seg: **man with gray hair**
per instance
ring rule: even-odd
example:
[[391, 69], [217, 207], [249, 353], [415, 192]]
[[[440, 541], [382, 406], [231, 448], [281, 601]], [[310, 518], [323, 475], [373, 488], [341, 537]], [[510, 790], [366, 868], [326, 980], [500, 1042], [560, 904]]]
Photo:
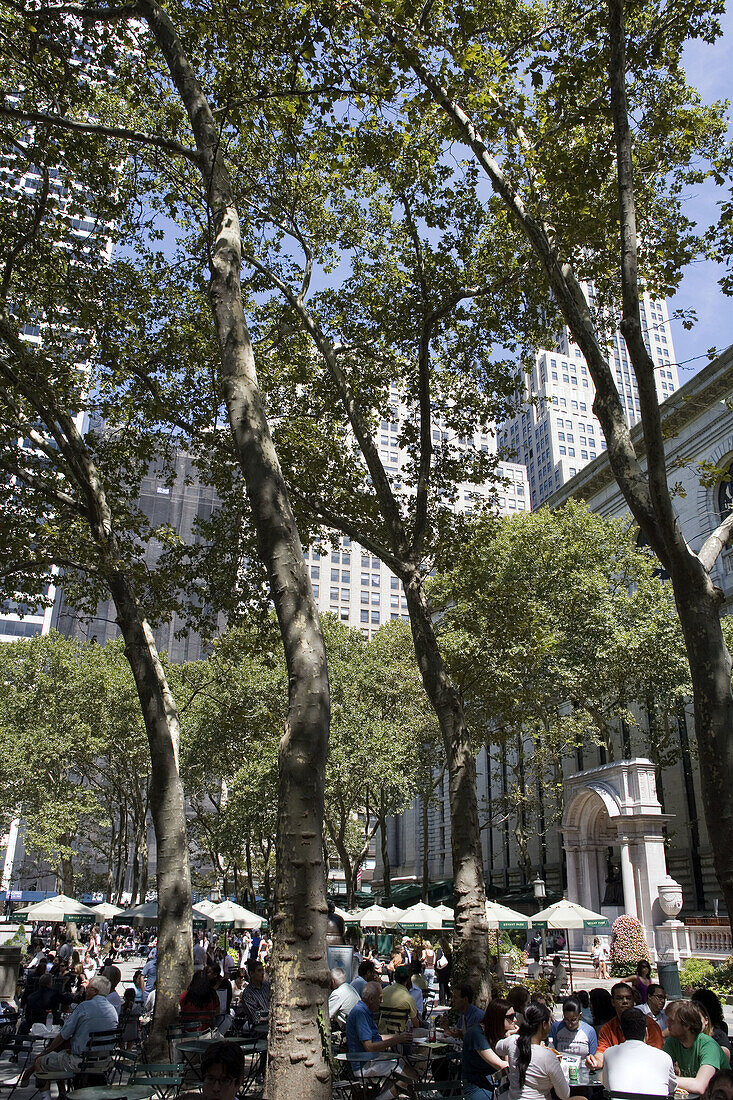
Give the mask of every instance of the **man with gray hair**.
[[[377, 1024], [377, 1017], [382, 1001], [382, 988], [380, 982], [367, 982], [362, 992], [361, 1000], [352, 1010], [347, 1018], [346, 1033], [347, 1046], [349, 1054], [375, 1054], [383, 1051], [388, 1052], [399, 1045], [412, 1042], [412, 1033], [404, 1033], [381, 1036]], [[374, 1100], [387, 1100], [398, 1095], [398, 1085], [417, 1079], [417, 1072], [400, 1058], [372, 1060], [366, 1065], [353, 1064], [358, 1075], [365, 1077], [372, 1076], [385, 1079], [385, 1087]], [[386, 1078], [392, 1078], [394, 1083], [390, 1083]]]
[[[23, 1074], [19, 1085], [26, 1086], [33, 1073], [51, 1071], [76, 1072], [80, 1067], [83, 1055], [91, 1038], [98, 1033], [115, 1031], [118, 1024], [117, 1012], [107, 999], [111, 989], [110, 981], [100, 974], [89, 980], [85, 988], [85, 999], [69, 1014], [60, 1031], [43, 1053], [36, 1058], [32, 1067]], [[47, 1082], [46, 1090], [41, 1092], [41, 1100], [51, 1100]], [[110, 1037], [110, 1051], [114, 1045], [114, 1037]]]
[[332, 991], [329, 997], [328, 1011], [331, 1022], [337, 1026], [343, 1027], [350, 1012], [360, 1000], [359, 994], [347, 980], [346, 971], [340, 967], [335, 967], [330, 970], [332, 987]]

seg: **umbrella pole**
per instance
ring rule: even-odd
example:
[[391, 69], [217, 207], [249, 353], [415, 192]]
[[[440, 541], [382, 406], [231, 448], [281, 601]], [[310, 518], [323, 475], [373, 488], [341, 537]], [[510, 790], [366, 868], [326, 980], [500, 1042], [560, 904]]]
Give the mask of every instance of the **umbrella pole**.
[[568, 954], [569, 972], [569, 979], [571, 995], [573, 992], [572, 962], [571, 957], [569, 938], [569, 929], [565, 929], [566, 938], [566, 942]]

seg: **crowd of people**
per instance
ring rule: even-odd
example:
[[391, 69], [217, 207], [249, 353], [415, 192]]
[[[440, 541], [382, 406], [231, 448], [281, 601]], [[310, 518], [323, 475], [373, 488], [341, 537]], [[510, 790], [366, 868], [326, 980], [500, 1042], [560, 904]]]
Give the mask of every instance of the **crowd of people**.
[[[518, 983], [492, 999], [485, 1010], [478, 1007], [470, 983], [451, 983], [453, 958], [449, 941], [444, 936], [435, 944], [407, 937], [396, 943], [388, 959], [381, 959], [368, 943], [353, 952], [353, 970], [333, 967], [328, 1011], [335, 1034], [341, 1034], [348, 1054], [375, 1056], [360, 1073], [390, 1078], [378, 1100], [385, 1100], [416, 1077], [417, 1040], [427, 1035], [426, 1024], [435, 1004], [450, 1002], [454, 1013], [442, 1036], [459, 1047], [464, 1100], [494, 1100], [499, 1081], [508, 1100], [570, 1100], [570, 1086], [559, 1059], [566, 1055], [599, 1074], [612, 1095], [669, 1096], [677, 1089], [710, 1100], [733, 1100], [730, 1041], [721, 1002], [712, 990], [700, 987], [690, 998], [668, 1002], [663, 987], [653, 980], [650, 964], [642, 959], [630, 979], [562, 997], [560, 1018], [555, 1020], [543, 994]], [[55, 1024], [56, 1035], [43, 1053], [23, 1071], [28, 1079], [41, 1070], [75, 1068], [91, 1034], [114, 1029], [125, 1046], [137, 1044], [154, 1008], [157, 976], [157, 946], [153, 937], [147, 947], [147, 958], [121, 993], [121, 970], [95, 928], [84, 945], [64, 936], [51, 950], [36, 938], [26, 959], [18, 1005], [2, 1004], [3, 1015], [18, 1011], [14, 1058], [35, 1025]], [[272, 943], [257, 932], [236, 937], [231, 945], [206, 932], [198, 935], [193, 949], [194, 975], [180, 999], [180, 1024], [216, 1038], [235, 1028], [244, 1035], [266, 1026], [270, 1005], [270, 984], [265, 974]], [[437, 1081], [449, 1074], [450, 1059], [437, 1056], [431, 1068]], [[498, 958], [492, 958], [492, 982], [505, 981]], [[602, 971], [605, 957], [594, 949], [592, 957], [597, 974]]]

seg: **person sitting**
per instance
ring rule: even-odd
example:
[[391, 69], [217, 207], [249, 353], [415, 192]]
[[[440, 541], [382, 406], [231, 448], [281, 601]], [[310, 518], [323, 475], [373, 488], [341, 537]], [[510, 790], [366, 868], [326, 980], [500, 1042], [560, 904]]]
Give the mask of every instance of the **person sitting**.
[[[625, 1041], [619, 1022], [620, 1015], [628, 1009], [635, 1007], [633, 991], [628, 983], [620, 982], [612, 986], [611, 995], [616, 1015], [599, 1030], [597, 1051], [586, 1058], [586, 1065], [592, 1069], [602, 1069], [604, 1058], [604, 1051]], [[645, 1018], [646, 1028], [645, 1044], [660, 1049], [663, 1045], [663, 1039], [660, 1028], [648, 1014]]]
[[589, 992], [586, 990], [579, 990], [574, 994], [581, 1008], [581, 1019], [593, 1027], [593, 1018], [590, 1003]]
[[377, 970], [373, 958], [366, 958], [359, 964], [357, 977], [350, 983], [360, 997], [366, 984], [377, 980]]
[[669, 1037], [664, 1041], [664, 1050], [673, 1059], [678, 1080], [678, 1087], [696, 1095], [703, 1095], [716, 1070], [728, 1067], [724, 1054], [714, 1039], [703, 1032], [703, 1022], [699, 1010], [689, 1001], [674, 1001], [668, 1008]]
[[666, 995], [662, 986], [652, 982], [647, 989], [647, 1001], [637, 1006], [644, 1014], [652, 1017], [660, 1028], [664, 1037], [666, 1037], [668, 1025], [667, 1016], [664, 1009], [666, 1002]]
[[718, 997], [713, 990], [704, 987], [694, 991], [691, 1000], [700, 1011], [703, 1018], [704, 1030], [706, 1034], [711, 1035], [719, 1045], [730, 1063], [731, 1049], [730, 1041], [728, 1037], [728, 1028], [723, 1015], [722, 1005]]
[[186, 1029], [206, 1031], [214, 1027], [219, 1014], [219, 999], [205, 971], [195, 971], [188, 987], [179, 1000], [181, 1021]]
[[646, 1018], [639, 1008], [627, 1008], [618, 1019], [624, 1039], [623, 1043], [608, 1048], [605, 1052], [603, 1070], [603, 1084], [612, 1097], [618, 1093], [634, 1093], [658, 1097], [671, 1096], [677, 1087], [677, 1081], [671, 1056], [663, 1051], [649, 1046], [646, 1042]]
[[464, 982], [454, 988], [452, 996], [452, 1003], [454, 1010], [458, 1012], [458, 1019], [455, 1028], [446, 1028], [444, 1033], [448, 1036], [463, 1039], [470, 1028], [482, 1024], [485, 1018], [485, 1013], [474, 1004], [474, 991], [471, 985]]
[[[381, 984], [377, 982], [369, 982], [363, 989], [360, 1001], [351, 1011], [347, 1019], [346, 1030], [347, 1049], [350, 1054], [368, 1054], [391, 1050], [399, 1045], [411, 1041], [411, 1035], [405, 1032], [382, 1035], [377, 1025], [376, 1015], [379, 1011], [383, 996]], [[394, 1066], [394, 1062], [386, 1060], [375, 1060], [362, 1065], [358, 1062], [353, 1062], [353, 1068], [359, 1077], [385, 1077]], [[408, 1066], [400, 1059], [397, 1064], [396, 1071], [398, 1077], [412, 1081], [417, 1077], [415, 1070]], [[397, 1097], [399, 1088], [398, 1083], [386, 1086], [374, 1100], [385, 1100], [389, 1097]]]
[[346, 973], [342, 967], [335, 967], [330, 970], [332, 987], [332, 991], [329, 997], [328, 1007], [329, 1015], [332, 1025], [339, 1027], [343, 1027], [350, 1012], [360, 1000], [360, 995], [348, 981]]
[[612, 998], [610, 992], [606, 989], [602, 987], [595, 987], [589, 991], [589, 1000], [591, 1015], [591, 1023], [598, 1035], [603, 1025], [613, 1019], [616, 1014]]
[[122, 996], [116, 991], [121, 979], [121, 970], [115, 965], [106, 965], [102, 971], [102, 975], [110, 981], [111, 990], [107, 998], [119, 1014], [122, 1004]]
[[597, 1036], [593, 1027], [582, 1020], [580, 1001], [575, 997], [567, 997], [563, 1004], [563, 1020], [553, 1022], [550, 1033], [558, 1052], [579, 1055], [583, 1058], [595, 1053], [597, 1046]]
[[423, 974], [423, 964], [420, 958], [414, 958], [409, 967], [412, 983], [414, 987], [420, 990], [423, 994], [428, 991], [429, 987], [428, 983]]
[[530, 1001], [531, 994], [529, 989], [522, 985], [517, 985], [510, 988], [505, 998], [514, 1009], [516, 1014], [517, 1027], [523, 1022], [523, 1015], [526, 1008]]
[[470, 1026], [466, 1031], [462, 1049], [462, 1069], [461, 1073], [465, 1100], [492, 1100], [495, 1087], [493, 1075], [496, 1071], [507, 1068], [508, 1063], [496, 1053], [497, 1043], [517, 1030], [515, 1009], [506, 1000], [494, 999], [489, 1004], [480, 1022]]
[[500, 1040], [496, 1046], [496, 1055], [508, 1062], [509, 1078], [509, 1100], [540, 1100], [541, 1096], [549, 1100], [552, 1092], [558, 1100], [569, 1100], [570, 1089], [556, 1054], [543, 1045], [549, 1035], [552, 1017], [546, 1005], [531, 1003], [527, 1006], [519, 1033]]
[[241, 1048], [230, 1042], [218, 1042], [208, 1047], [201, 1060], [202, 1092], [195, 1091], [185, 1092], [179, 1095], [178, 1100], [236, 1100], [244, 1077], [244, 1055]]
[[408, 1019], [412, 1021], [413, 1028], [418, 1027], [420, 1023], [417, 1007], [414, 997], [408, 992], [408, 986], [410, 982], [409, 966], [397, 966], [394, 972], [394, 982], [385, 988], [382, 1003], [382, 1011], [379, 1022], [380, 1031], [384, 1030], [391, 1031], [399, 1024], [400, 1031], [404, 1029]]
[[255, 958], [247, 965], [249, 981], [242, 992], [237, 1010], [237, 1016], [243, 1016], [252, 1028], [259, 1022], [262, 1017], [266, 1017], [269, 1013], [271, 994], [270, 982], [265, 980], [264, 965]]
[[[90, 1039], [94, 1034], [116, 1030], [118, 1022], [117, 1012], [107, 999], [110, 989], [109, 980], [97, 974], [87, 984], [85, 990], [85, 1000], [75, 1007], [62, 1026], [59, 1034], [51, 1042], [44, 1052], [37, 1057], [32, 1067], [25, 1070], [19, 1083], [24, 1087], [35, 1073], [59, 1071], [66, 1072], [77, 1072]], [[50, 1093], [47, 1088], [41, 1092], [41, 1100], [50, 1100]]]

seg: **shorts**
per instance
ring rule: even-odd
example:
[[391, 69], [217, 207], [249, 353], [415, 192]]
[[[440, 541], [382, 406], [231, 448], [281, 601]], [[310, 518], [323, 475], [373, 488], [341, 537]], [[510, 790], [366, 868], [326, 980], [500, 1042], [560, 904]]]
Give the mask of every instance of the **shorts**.
[[40, 1056], [39, 1063], [42, 1071], [47, 1072], [64, 1072], [75, 1073], [79, 1070], [81, 1063], [81, 1057], [72, 1053], [68, 1050], [50, 1051]]

